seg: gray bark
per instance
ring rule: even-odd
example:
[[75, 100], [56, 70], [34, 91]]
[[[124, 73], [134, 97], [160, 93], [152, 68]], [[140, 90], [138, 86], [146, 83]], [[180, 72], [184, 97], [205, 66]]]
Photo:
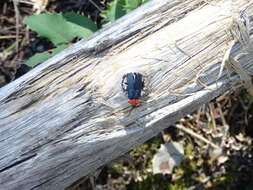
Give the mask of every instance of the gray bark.
[[[124, 154], [136, 146], [143, 143], [179, 119], [195, 110], [201, 105], [209, 101], [240, 82], [240, 76], [225, 69], [218, 80], [219, 71], [224, 54], [233, 39], [229, 30], [234, 7], [229, 1], [211, 1], [191, 0], [156, 0], [145, 4], [141, 7], [99, 31], [90, 37], [82, 40], [34, 69], [15, 81], [0, 89], [0, 189], [10, 190], [15, 189], [63, 189], [81, 177], [90, 173], [99, 167]], [[132, 109], [121, 89], [120, 83], [123, 75], [132, 71], [136, 71], [145, 75], [148, 91], [144, 96], [140, 106]], [[240, 56], [239, 61], [248, 74], [253, 74], [253, 54]], [[236, 43], [232, 49], [232, 57], [240, 54], [245, 46]], [[246, 0], [236, 0], [238, 11], [242, 10], [247, 6], [252, 7]]]

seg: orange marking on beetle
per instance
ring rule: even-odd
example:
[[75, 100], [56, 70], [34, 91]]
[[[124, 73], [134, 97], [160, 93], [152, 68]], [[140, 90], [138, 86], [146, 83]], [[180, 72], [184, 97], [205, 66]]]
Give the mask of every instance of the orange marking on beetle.
[[129, 99], [129, 101], [128, 101], [130, 104], [135, 106], [139, 105], [139, 100], [137, 99]]

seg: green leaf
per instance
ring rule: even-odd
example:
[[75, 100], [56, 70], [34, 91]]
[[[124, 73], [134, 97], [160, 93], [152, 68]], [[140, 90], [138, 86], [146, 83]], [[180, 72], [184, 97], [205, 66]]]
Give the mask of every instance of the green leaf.
[[244, 190], [252, 190], [253, 189], [253, 185], [251, 184], [252, 185], [247, 185], [246, 189]]
[[66, 43], [70, 41], [76, 37], [86, 37], [91, 34], [97, 29], [94, 23], [89, 19], [84, 16], [73, 13], [68, 13], [63, 16], [63, 15], [55, 13], [53, 13], [48, 14], [42, 14], [30, 16], [25, 19], [24, 18], [24, 23], [28, 25], [31, 29], [35, 30], [39, 35], [48, 39], [57, 46], [58, 45], [64, 43]]
[[124, 7], [127, 12], [127, 13], [135, 9], [141, 5], [148, 1], [149, 0], [126, 0], [125, 7]]
[[104, 18], [105, 21], [110, 23], [114, 21], [122, 16], [126, 14], [126, 11], [124, 7], [125, 7], [125, 0], [115, 0], [113, 1], [107, 5], [107, 10], [101, 12], [100, 15], [100, 16]]
[[56, 45], [63, 43], [66, 43], [73, 39], [73, 35], [71, 33], [71, 29], [66, 21], [63, 17], [62, 15], [54, 13], [53, 14], [49, 13], [51, 14], [44, 14], [34, 15], [30, 16], [25, 19], [24, 18], [24, 23], [28, 25], [31, 29], [35, 30], [39, 35], [48, 39]]
[[185, 157], [187, 158], [191, 158], [189, 157], [193, 156], [193, 146], [190, 142], [186, 144], [188, 145], [185, 146]]
[[31, 67], [33, 67], [40, 63], [41, 63], [47, 60], [55, 55], [64, 49], [68, 47], [68, 45], [64, 45], [66, 44], [59, 46], [56, 48], [50, 53], [37, 53], [28, 59], [25, 63], [27, 65]]
[[74, 35], [74, 36], [82, 38], [82, 37], [86, 37], [90, 35], [97, 30], [97, 26], [95, 25], [93, 21], [86, 17], [72, 12], [71, 12], [63, 15], [64, 19], [65, 18], [69, 25], [71, 29], [71, 31]]
[[142, 1], [143, 0], [126, 0], [125, 10], [128, 12], [129, 12], [135, 9], [139, 6], [141, 5]]
[[40, 63], [44, 62], [45, 61], [50, 58], [50, 54], [46, 53], [36, 53], [36, 54], [29, 58], [25, 63], [27, 65], [31, 67], [33, 67]]

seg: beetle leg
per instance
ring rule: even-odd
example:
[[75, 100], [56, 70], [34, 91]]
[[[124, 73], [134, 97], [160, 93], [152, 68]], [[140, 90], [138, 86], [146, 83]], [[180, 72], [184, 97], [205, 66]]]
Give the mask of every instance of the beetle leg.
[[148, 82], [145, 80], [143, 80], [142, 92], [143, 92], [142, 96], [145, 97], [147, 97], [151, 92], [151, 90], [148, 86]]
[[123, 82], [121, 84], [122, 89], [124, 92], [127, 91], [127, 83]]
[[145, 85], [144, 79], [142, 82], [142, 89], [144, 89]]
[[126, 80], [126, 75], [124, 75], [122, 79], [121, 86], [123, 91], [126, 92], [127, 90], [127, 86], [128, 84]]

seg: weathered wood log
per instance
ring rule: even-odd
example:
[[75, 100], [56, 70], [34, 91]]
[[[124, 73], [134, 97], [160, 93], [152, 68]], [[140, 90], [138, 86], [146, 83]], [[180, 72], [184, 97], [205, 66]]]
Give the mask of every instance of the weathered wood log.
[[[0, 188], [5, 190], [14, 189], [63, 189], [76, 180], [108, 162], [127, 152], [134, 147], [146, 141], [177, 120], [192, 112], [202, 105], [240, 82], [240, 77], [234, 73], [229, 76], [225, 70], [218, 79], [221, 62], [232, 38], [229, 28], [234, 13], [231, 1], [171, 0], [155, 0], [146, 4], [86, 39], [82, 40], [56, 56], [35, 68], [22, 77], [0, 89]], [[144, 74], [147, 79], [148, 94], [144, 97], [141, 106], [132, 109], [121, 89], [121, 79], [124, 74], [131, 71], [137, 71]], [[249, 75], [253, 73], [253, 54], [241, 56], [239, 60]], [[236, 7], [241, 11], [247, 6], [252, 8], [252, 4], [247, 5], [248, 1], [244, 0], [236, 0]], [[233, 46], [232, 51], [233, 56], [239, 55], [244, 47], [238, 43]]]

